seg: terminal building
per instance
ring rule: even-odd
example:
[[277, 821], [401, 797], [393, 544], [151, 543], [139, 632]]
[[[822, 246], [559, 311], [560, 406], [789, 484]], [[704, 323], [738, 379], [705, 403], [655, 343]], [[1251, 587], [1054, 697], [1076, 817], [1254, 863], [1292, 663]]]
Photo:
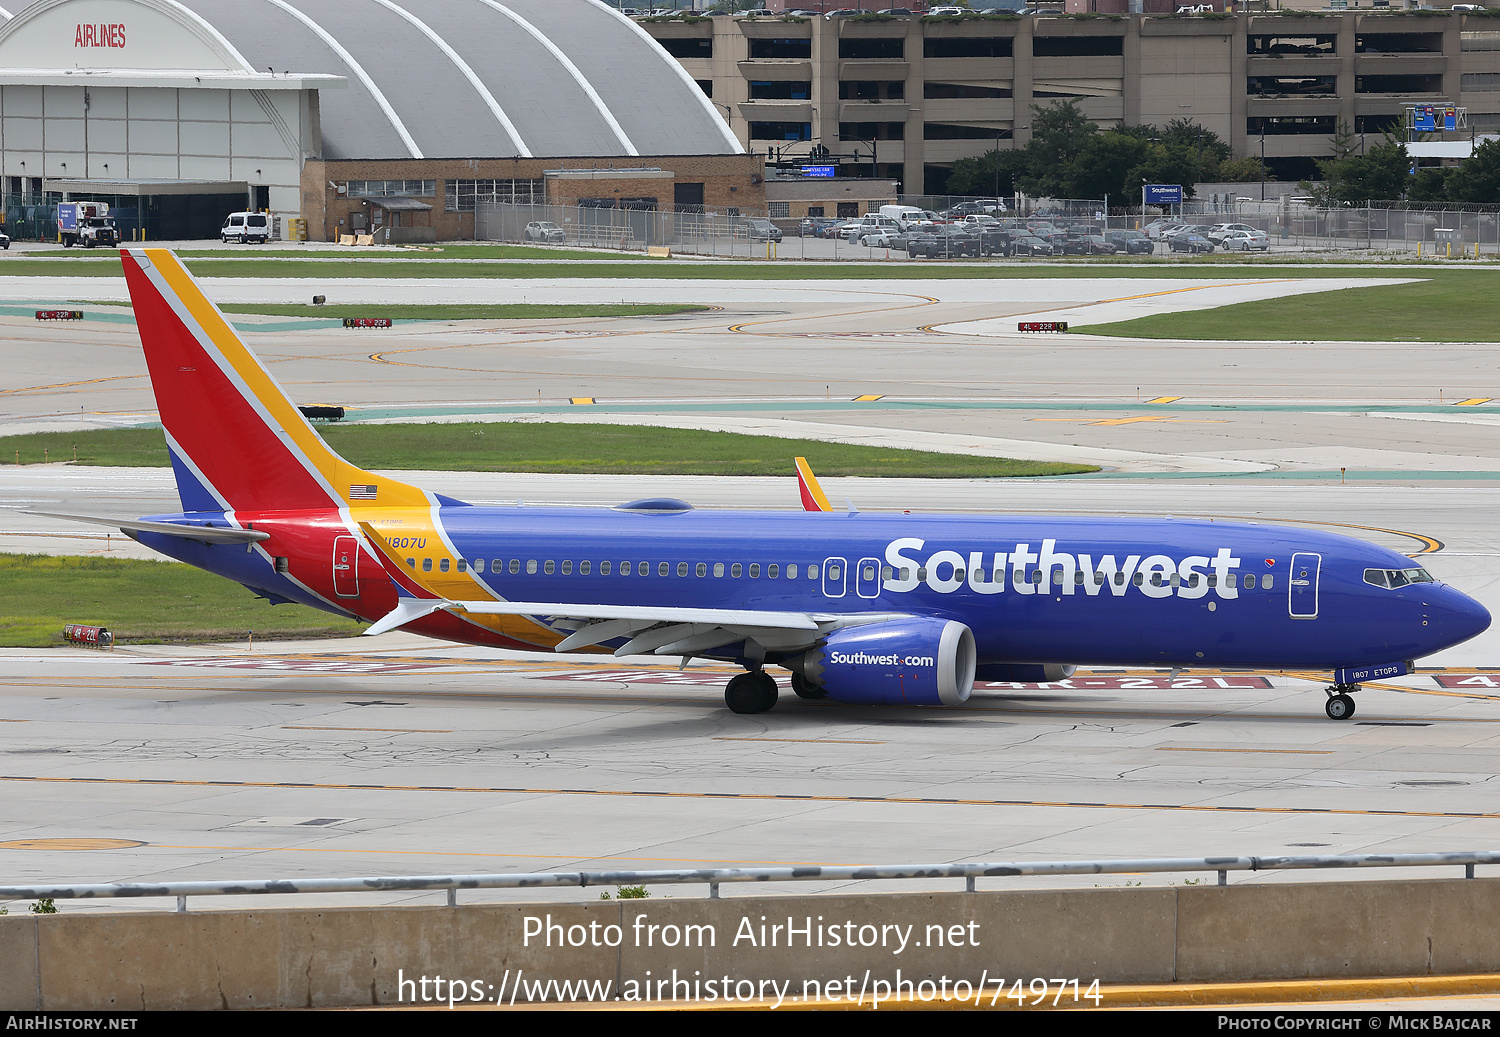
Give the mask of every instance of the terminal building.
[[216, 237], [225, 214], [242, 209], [268, 209], [286, 226], [299, 217], [313, 240], [379, 229], [388, 240], [451, 240], [474, 236], [476, 207], [495, 200], [645, 208], [764, 212], [763, 166], [736, 139], [712, 101], [636, 22], [596, 0], [455, 0], [420, 5], [399, 0], [35, 0], [0, 0], [0, 160], [8, 222], [15, 228], [50, 201], [87, 198], [113, 202], [126, 237]]
[[1224, 138], [1238, 158], [1262, 156], [1279, 180], [1317, 178], [1316, 160], [1331, 155], [1331, 138], [1341, 123], [1376, 144], [1387, 130], [1401, 134], [1406, 105], [1465, 106], [1474, 132], [1500, 130], [1500, 21], [1482, 15], [1443, 11], [1299, 13], [1287, 9], [1276, 14], [1015, 16], [734, 17], [647, 19], [641, 22], [725, 113], [738, 139], [749, 149], [828, 158], [841, 176], [898, 180], [906, 194], [942, 194], [955, 161], [1028, 142], [1031, 107], [1071, 98], [1102, 128], [1189, 119]]

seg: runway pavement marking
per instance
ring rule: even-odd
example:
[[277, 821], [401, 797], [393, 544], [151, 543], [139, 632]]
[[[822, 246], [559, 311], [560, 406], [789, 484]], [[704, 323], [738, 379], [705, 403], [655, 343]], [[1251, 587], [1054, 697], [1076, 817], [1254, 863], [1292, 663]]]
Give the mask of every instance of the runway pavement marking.
[[1283, 754], [1309, 754], [1326, 755], [1333, 754], [1333, 750], [1258, 749], [1199, 747], [1183, 747], [1166, 746], [1162, 747], [1156, 747], [1157, 751], [1211, 752], [1218, 753], [1260, 753]]
[[144, 841], [109, 838], [54, 838], [52, 839], [23, 839], [0, 842], [0, 849], [39, 850], [59, 850], [66, 851], [133, 848], [148, 845]]
[[717, 736], [712, 740], [752, 742], [781, 742], [819, 744], [847, 744], [870, 745], [883, 745], [888, 743], [881, 741], [838, 739], [810, 739], [759, 737]]
[[1500, 812], [1391, 810], [1317, 807], [1281, 807], [1087, 801], [1055, 801], [889, 796], [859, 796], [609, 789], [392, 785], [126, 778], [58, 777], [4, 775], [0, 781], [210, 788], [268, 788], [328, 791], [413, 792], [446, 792], [536, 796], [547, 795], [661, 799], [762, 801], [773, 802], [1057, 808], [1245, 813], [1274, 815], [1301, 814], [1489, 819], [1500, 820]]
[[593, 405], [597, 400], [593, 397], [570, 397], [570, 403], [574, 405]]
[[1155, 404], [1166, 404], [1175, 402], [1184, 398], [1181, 396], [1161, 396], [1144, 402], [1148, 405]]
[[137, 375], [113, 376], [46, 385], [0, 390], [0, 396], [38, 394], [60, 389], [99, 384], [105, 382], [124, 380], [138, 380], [148, 377], [144, 374]]
[[1471, 398], [1455, 403], [1454, 406], [1478, 406], [1493, 401], [1493, 398]]
[[1045, 418], [1039, 417], [1028, 419], [1037, 422], [1080, 423], [1097, 426], [1113, 426], [1147, 422], [1176, 423], [1227, 423], [1227, 419], [1182, 419], [1165, 416], [1133, 416], [1123, 418], [1092, 420], [1085, 420], [1074, 418]]
[[435, 729], [398, 729], [376, 728], [282, 725], [281, 729], [288, 730], [341, 731], [376, 732], [401, 733], [453, 733], [453, 730]]
[[883, 394], [868, 394], [855, 397], [853, 402], [873, 402], [881, 400], [885, 398]]

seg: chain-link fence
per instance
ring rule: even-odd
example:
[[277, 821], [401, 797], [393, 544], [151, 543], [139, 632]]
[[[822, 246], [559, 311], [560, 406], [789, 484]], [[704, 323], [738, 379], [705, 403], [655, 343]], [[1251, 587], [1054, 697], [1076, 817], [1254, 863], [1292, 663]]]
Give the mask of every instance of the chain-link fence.
[[[1166, 216], [1201, 225], [1238, 224], [1265, 232], [1273, 251], [1356, 250], [1461, 257], [1500, 255], [1500, 205], [1439, 206], [1392, 202], [1355, 206], [1316, 207], [1293, 195], [1265, 201], [1220, 196], [1186, 201], [1174, 211], [1150, 206], [1143, 218], [1139, 206], [1106, 205], [1105, 199], [1040, 198], [1021, 195], [1001, 199], [903, 196], [900, 203], [938, 212], [969, 209], [1005, 220], [1045, 221], [1060, 230], [1098, 233], [1140, 229]], [[607, 206], [574, 206], [502, 203], [476, 206], [476, 237], [480, 240], [561, 244], [641, 251], [658, 246], [674, 253], [725, 257], [904, 261], [909, 258], [901, 244], [862, 245], [826, 231], [815, 238], [806, 220], [769, 219], [762, 213], [728, 213]], [[1003, 212], [993, 207], [998, 200], [1006, 204]]]
[[476, 240], [561, 244], [641, 251], [651, 248], [668, 248], [674, 253], [732, 257], [761, 257], [774, 250], [784, 233], [762, 213], [739, 211], [720, 213], [681, 208], [672, 210], [633, 207], [628, 204], [607, 206], [493, 203], [475, 206]]

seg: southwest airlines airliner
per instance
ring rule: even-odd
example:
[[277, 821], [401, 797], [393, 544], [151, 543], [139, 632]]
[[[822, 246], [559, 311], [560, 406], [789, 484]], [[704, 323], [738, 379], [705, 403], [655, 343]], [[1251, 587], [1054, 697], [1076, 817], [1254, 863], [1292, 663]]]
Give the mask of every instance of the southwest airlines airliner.
[[473, 506], [351, 465], [330, 449], [171, 252], [132, 247], [121, 255], [183, 510], [132, 522], [105, 520], [155, 550], [238, 582], [273, 603], [296, 602], [370, 622], [369, 634], [400, 629], [442, 639], [505, 648], [713, 658], [744, 667], [725, 687], [726, 705], [738, 714], [773, 708], [779, 688], [766, 666], [785, 667], [799, 697], [869, 704], [954, 705], [967, 701], [976, 680], [1057, 681], [1078, 664], [1299, 669], [1332, 672], [1325, 712], [1335, 720], [1352, 716], [1359, 681], [1407, 673], [1415, 659], [1467, 640], [1489, 627], [1487, 609], [1393, 550], [1327, 532], [1231, 522], [1058, 516], [875, 514], [833, 512], [804, 467], [804, 510], [780, 513], [701, 510], [672, 499], [639, 500], [610, 509]]

